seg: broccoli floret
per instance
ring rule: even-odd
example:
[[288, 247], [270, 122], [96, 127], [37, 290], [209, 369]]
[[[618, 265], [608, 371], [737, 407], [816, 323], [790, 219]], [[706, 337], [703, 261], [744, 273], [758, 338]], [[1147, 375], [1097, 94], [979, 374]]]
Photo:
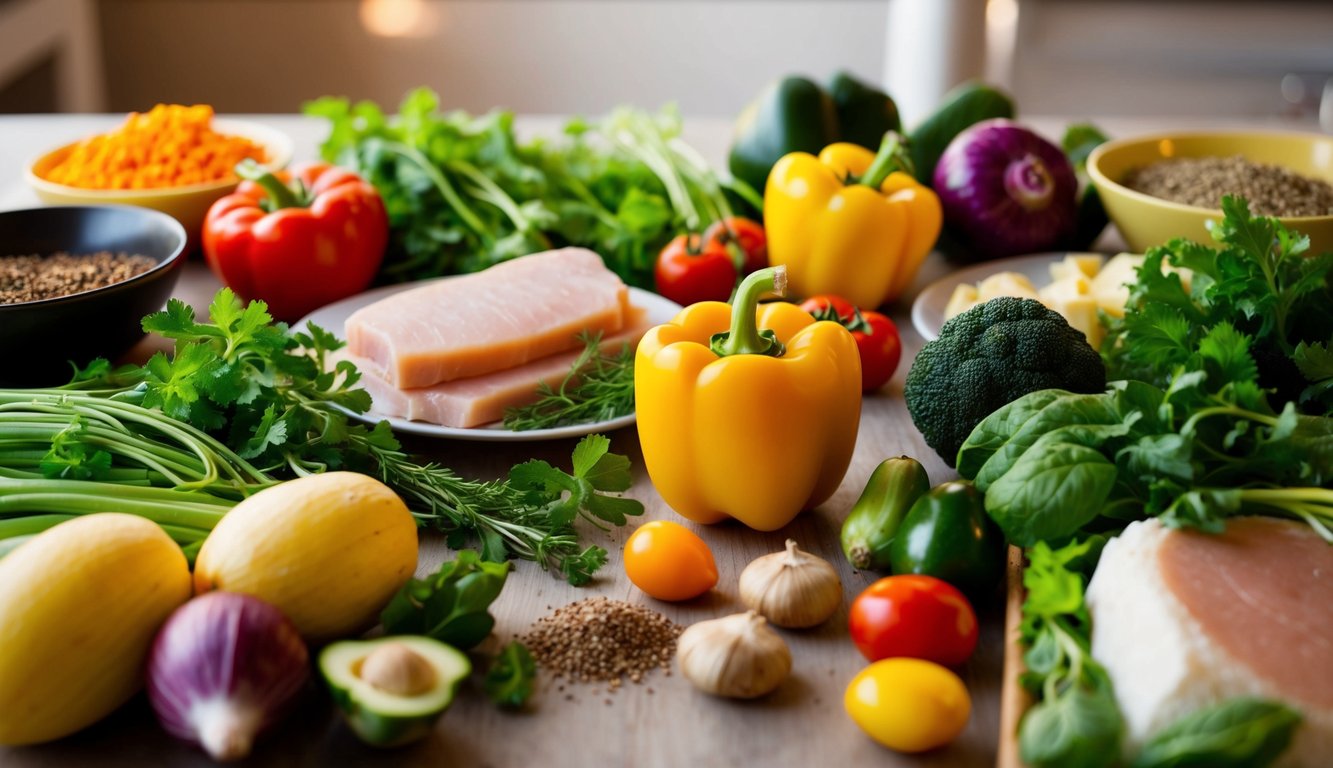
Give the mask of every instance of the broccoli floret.
[[1096, 393], [1105, 390], [1106, 374], [1101, 356], [1088, 343], [1083, 333], [1071, 327], [1061, 315], [1034, 300], [1003, 297], [988, 301], [954, 317], [942, 327], [939, 338], [926, 344], [917, 355], [906, 380], [905, 397], [911, 417], [927, 442], [952, 468], [961, 446], [977, 424], [996, 409], [1032, 391], [1055, 388], [1081, 393]]

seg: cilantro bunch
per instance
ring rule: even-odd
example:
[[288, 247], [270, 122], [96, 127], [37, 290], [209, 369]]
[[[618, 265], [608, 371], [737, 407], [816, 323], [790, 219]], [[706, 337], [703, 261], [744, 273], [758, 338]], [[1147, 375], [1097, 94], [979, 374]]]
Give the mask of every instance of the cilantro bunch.
[[[1273, 411], [1280, 411], [1286, 402], [1295, 401], [1306, 412], [1328, 415], [1333, 409], [1333, 287], [1330, 283], [1333, 253], [1309, 254], [1309, 237], [1287, 230], [1276, 218], [1251, 216], [1245, 198], [1226, 196], [1221, 203], [1225, 218], [1211, 229], [1217, 248], [1179, 238], [1148, 252], [1131, 290], [1123, 318], [1111, 319], [1102, 349], [1110, 378], [1138, 379], [1164, 388], [1177, 369], [1194, 370], [1202, 366], [1200, 357], [1210, 348], [1237, 360], [1237, 367], [1229, 371], [1234, 387], [1247, 390], [1247, 397], [1265, 389]], [[1213, 331], [1224, 324], [1236, 331], [1220, 349]], [[1254, 365], [1241, 365], [1237, 337], [1243, 336]], [[1188, 289], [1177, 272], [1163, 272], [1164, 265], [1188, 269], [1192, 274]]]
[[[445, 533], [455, 549], [473, 538], [480, 541], [484, 558], [498, 562], [514, 556], [558, 567], [571, 583], [582, 584], [605, 562], [606, 552], [598, 546], [582, 547], [575, 523], [578, 518], [617, 525], [644, 510], [638, 501], [603, 494], [627, 490], [631, 480], [628, 459], [609, 453], [609, 440], [599, 435], [586, 438], [574, 451], [574, 475], [541, 461], [516, 466], [508, 479], [488, 481], [468, 480], [433, 462], [421, 462], [404, 452], [385, 421], [371, 426], [351, 423], [347, 414], [368, 411], [371, 397], [356, 385], [361, 375], [349, 360], [331, 364], [329, 357], [343, 342], [317, 326], [295, 333], [272, 321], [262, 301], [245, 304], [224, 287], [210, 305], [211, 322], [199, 322], [189, 306], [173, 298], [164, 311], [145, 317], [144, 329], [175, 340], [174, 354], [156, 353], [145, 365], [114, 368], [99, 360], [80, 372], [64, 390], [0, 392], [0, 404], [35, 402], [43, 411], [53, 448], [43, 458], [48, 478], [104, 480], [121, 465], [133, 466], [156, 491], [197, 489], [231, 501], [283, 478], [343, 468], [376, 476], [400, 494], [421, 524]], [[0, 441], [9, 436], [0, 417]], [[213, 516], [197, 526], [210, 529]], [[0, 484], [0, 513], [5, 489]]]
[[514, 134], [512, 113], [501, 111], [477, 117], [460, 112], [441, 113], [437, 94], [422, 87], [407, 94], [396, 115], [388, 115], [376, 104], [329, 97], [307, 104], [305, 113], [329, 120], [330, 134], [320, 149], [325, 159], [356, 170], [379, 190], [388, 211], [393, 238], [381, 278], [390, 283], [452, 273], [478, 271], [503, 260], [563, 245], [585, 246], [597, 252], [629, 284], [651, 288], [657, 252], [679, 231], [697, 231], [732, 212], [719, 179], [693, 150], [679, 140], [680, 118], [671, 108], [654, 115], [623, 107], [597, 123], [575, 118], [566, 124], [562, 141], [533, 140], [522, 144]]

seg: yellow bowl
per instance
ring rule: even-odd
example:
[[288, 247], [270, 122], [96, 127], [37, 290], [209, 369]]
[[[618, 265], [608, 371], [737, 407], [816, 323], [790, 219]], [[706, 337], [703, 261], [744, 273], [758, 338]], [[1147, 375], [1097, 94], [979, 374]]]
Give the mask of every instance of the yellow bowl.
[[[60, 147], [37, 158], [26, 170], [26, 181], [44, 203], [59, 205], [129, 204], [154, 209], [172, 216], [182, 224], [192, 242], [197, 242], [206, 213], [214, 202], [234, 190], [239, 182], [233, 180], [176, 187], [136, 190], [103, 190], [74, 187], [49, 181], [46, 176], [52, 168], [66, 157], [78, 142]], [[263, 147], [269, 160], [263, 167], [273, 170], [282, 168], [290, 161], [293, 151], [292, 141], [285, 133], [261, 124], [242, 120], [215, 118], [211, 125], [218, 133], [246, 138]]]
[[[1141, 253], [1150, 247], [1163, 244], [1175, 237], [1185, 237], [1207, 244], [1214, 242], [1206, 227], [1207, 221], [1221, 221], [1222, 212], [1167, 201], [1127, 188], [1120, 183], [1131, 169], [1169, 158], [1242, 155], [1248, 161], [1278, 165], [1305, 176], [1333, 183], [1333, 136], [1286, 132], [1190, 132], [1160, 134], [1110, 141], [1097, 148], [1089, 157], [1088, 172], [1102, 199], [1109, 216], [1133, 251]], [[1312, 254], [1333, 251], [1333, 215], [1281, 218], [1283, 225], [1309, 236]]]

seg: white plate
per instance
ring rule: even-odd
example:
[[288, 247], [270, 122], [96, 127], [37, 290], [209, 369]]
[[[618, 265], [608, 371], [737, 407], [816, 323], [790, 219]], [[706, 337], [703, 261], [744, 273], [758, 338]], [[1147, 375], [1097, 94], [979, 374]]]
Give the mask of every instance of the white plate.
[[945, 321], [944, 313], [950, 298], [956, 286], [964, 283], [975, 284], [992, 275], [1002, 272], [1015, 272], [1025, 275], [1037, 289], [1051, 282], [1049, 266], [1064, 259], [1068, 252], [1048, 252], [1004, 259], [977, 264], [954, 272], [932, 283], [922, 290], [913, 303], [911, 314], [913, 326], [926, 342], [937, 338]]
[[[506, 430], [499, 422], [471, 428], [457, 428], [378, 415], [374, 412], [372, 404], [372, 410], [364, 414], [346, 413], [359, 420], [371, 424], [387, 420], [395, 431], [435, 437], [477, 441], [520, 442], [575, 437], [622, 428], [634, 424], [635, 416], [631, 414], [610, 420], [552, 428], [521, 431]], [[344, 339], [345, 320], [358, 309], [400, 292], [417, 287], [431, 281], [424, 281], [376, 288], [321, 308], [302, 319], [292, 327], [297, 330], [303, 329], [308, 323], [314, 323]], [[681, 309], [680, 305], [654, 293], [630, 286], [629, 291], [631, 304], [646, 310], [648, 320], [655, 324], [668, 323]]]

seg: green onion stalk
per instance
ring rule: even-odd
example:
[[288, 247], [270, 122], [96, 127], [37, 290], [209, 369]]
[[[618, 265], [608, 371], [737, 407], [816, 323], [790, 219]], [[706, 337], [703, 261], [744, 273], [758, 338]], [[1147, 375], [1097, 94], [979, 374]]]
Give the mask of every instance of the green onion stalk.
[[0, 556], [52, 526], [81, 515], [105, 512], [131, 513], [159, 524], [191, 557], [224, 514], [242, 498], [278, 482], [217, 440], [194, 427], [126, 400], [64, 390], [0, 390]]

